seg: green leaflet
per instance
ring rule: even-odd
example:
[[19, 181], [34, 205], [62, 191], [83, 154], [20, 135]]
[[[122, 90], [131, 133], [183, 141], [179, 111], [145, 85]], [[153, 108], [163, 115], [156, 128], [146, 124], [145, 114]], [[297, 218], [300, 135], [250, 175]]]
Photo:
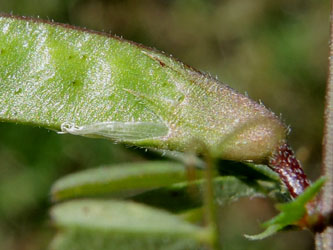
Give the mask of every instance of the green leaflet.
[[[202, 206], [202, 198], [205, 194], [205, 180], [202, 178], [203, 174], [201, 170], [197, 170], [191, 179], [188, 170], [184, 165], [173, 162], [151, 161], [152, 162], [131, 163], [119, 164], [95, 168], [68, 175], [57, 180], [52, 187], [51, 194], [52, 200], [58, 202], [69, 199], [97, 196], [128, 199], [177, 212], [195, 207]], [[281, 197], [275, 197], [279, 190], [279, 180], [267, 166], [265, 169], [263, 165], [245, 164], [238, 163], [231, 166], [225, 162], [225, 166], [219, 168], [233, 169], [232, 176], [219, 176], [213, 179], [215, 194], [215, 200], [220, 205], [224, 205], [237, 200], [241, 197], [251, 197], [268, 195], [273, 198], [278, 198], [281, 202]]]
[[[325, 177], [320, 177], [316, 182], [311, 185], [300, 195], [294, 200], [288, 203], [278, 204], [277, 208], [280, 212], [278, 215], [263, 224], [264, 227], [266, 228], [264, 232], [256, 235], [245, 235], [245, 237], [251, 240], [260, 240], [266, 238], [287, 227], [288, 226], [293, 226], [297, 225], [302, 218], [306, 215], [307, 211], [306, 205], [318, 194], [325, 181]], [[320, 212], [319, 211], [311, 211], [316, 213], [311, 215], [315, 222], [315, 216], [317, 216], [316, 212]], [[306, 221], [310, 224], [306, 226], [311, 226], [311, 217], [310, 221]], [[318, 207], [315, 209], [319, 209]]]
[[90, 229], [68, 229], [66, 232], [58, 233], [56, 237], [54, 238], [49, 250], [126, 250], [134, 249], [137, 250], [204, 250], [208, 249], [192, 239], [186, 238], [179, 238], [169, 237], [168, 233], [160, 237], [154, 235], [136, 234], [130, 233], [128, 234], [124, 233], [110, 234], [109, 232], [89, 230]]
[[25, 123], [83, 136], [101, 137], [138, 146], [181, 151], [191, 149], [200, 152], [202, 143], [206, 145], [213, 156], [231, 160], [251, 160], [260, 162], [269, 156], [272, 152], [285, 138], [286, 130], [284, 126], [274, 114], [261, 105], [240, 94], [207, 75], [201, 73], [157, 51], [105, 34], [33, 19], [8, 16], [0, 16], [0, 121]]
[[[202, 200], [205, 193], [204, 187], [205, 181], [201, 179], [194, 182], [186, 182], [174, 184], [170, 186], [156, 189], [136, 195], [129, 199], [152, 206], [162, 208], [177, 213], [200, 207], [203, 205]], [[215, 194], [215, 200], [218, 205], [222, 206], [234, 202], [243, 197], [262, 197], [272, 191], [272, 188], [254, 183], [250, 184], [242, 181], [232, 176], [220, 176], [213, 179]]]
[[120, 164], [112, 166], [95, 168], [77, 173], [71, 174], [62, 178], [55, 182], [52, 188], [51, 194], [54, 201], [61, 201], [65, 199], [91, 196], [106, 195], [112, 195], [117, 197], [128, 196], [145, 191], [158, 188], [187, 180], [186, 169], [182, 164], [172, 162], [153, 161], [149, 162]]
[[[109, 231], [120, 232], [126, 231], [134, 233], [137, 232], [144, 232], [154, 234], [159, 234], [167, 232], [172, 235], [179, 237], [182, 235], [199, 239], [201, 234], [201, 228], [182, 221], [178, 217], [161, 210], [152, 208], [136, 203], [128, 201], [102, 200], [90, 200], [85, 200], [71, 201], [57, 205], [52, 208], [51, 215], [57, 225], [64, 227], [79, 227], [96, 229]], [[160, 223], [163, 219], [164, 223]]]
[[202, 243], [209, 243], [211, 235], [208, 230], [189, 223], [176, 216], [162, 210], [148, 207], [143, 205], [132, 202], [120, 201], [84, 200], [66, 202], [56, 206], [51, 210], [51, 215], [56, 225], [62, 228], [61, 233], [54, 239], [51, 249], [59, 250], [66, 249], [125, 249], [149, 249], [153, 250], [160, 249], [201, 249]]

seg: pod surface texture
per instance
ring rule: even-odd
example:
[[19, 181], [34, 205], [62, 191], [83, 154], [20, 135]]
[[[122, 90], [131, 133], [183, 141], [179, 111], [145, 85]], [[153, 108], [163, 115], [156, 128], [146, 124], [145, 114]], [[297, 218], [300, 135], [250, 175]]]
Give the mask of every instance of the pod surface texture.
[[110, 35], [59, 24], [27, 18], [20, 18], [0, 15], [0, 121], [25, 123], [74, 134], [92, 137], [101, 137], [138, 146], [180, 151], [193, 150], [201, 151], [201, 143], [205, 145], [214, 156], [231, 160], [248, 160], [263, 163], [286, 138], [286, 127], [274, 114], [262, 105], [239, 93], [213, 78], [194, 69], [163, 53]]

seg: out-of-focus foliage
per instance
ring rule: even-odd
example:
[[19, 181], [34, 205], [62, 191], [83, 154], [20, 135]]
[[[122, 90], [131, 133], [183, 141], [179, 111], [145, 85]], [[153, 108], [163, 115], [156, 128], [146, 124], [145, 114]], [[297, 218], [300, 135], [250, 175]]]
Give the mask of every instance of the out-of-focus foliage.
[[[283, 0], [279, 1], [261, 0], [226, 0], [222, 1], [204, 0], [181, 1], [175, 0], [126, 0], [122, 1], [76, 0], [0, 0], [0, 11], [21, 15], [31, 15], [109, 32], [166, 51], [192, 66], [218, 76], [221, 81], [230, 85], [241, 92], [247, 92], [253, 99], [260, 99], [276, 113], [281, 113], [284, 120], [293, 129], [290, 137], [291, 143], [310, 176], [317, 176], [319, 172], [324, 91], [326, 75], [329, 1], [311, 0]], [[78, 170], [104, 164], [133, 161], [157, 157], [105, 141], [58, 135], [38, 128], [0, 124], [0, 249], [17, 250], [45, 249], [52, 232], [48, 224], [47, 213], [50, 204], [49, 193], [52, 182], [59, 177]], [[226, 249], [313, 249], [311, 235], [307, 232], [283, 233], [260, 242], [250, 242], [242, 237], [244, 233], [251, 234], [259, 231], [259, 222], [270, 218], [275, 212], [268, 201], [260, 199], [250, 200], [245, 199], [221, 209], [221, 218], [228, 227], [224, 229], [221, 238]]]
[[79, 200], [65, 203], [55, 206], [52, 210], [51, 214], [53, 218], [59, 226], [63, 227], [62, 233], [54, 239], [51, 250], [65, 250], [69, 249], [86, 250], [94, 249], [103, 250], [133, 249], [152, 250], [161, 249], [165, 250], [172, 249], [203, 249], [202, 245], [210, 241], [208, 234], [205, 229], [182, 220], [177, 216], [161, 210], [132, 202], [128, 201]]
[[56, 181], [52, 187], [51, 195], [53, 201], [60, 201], [73, 198], [82, 197], [98, 196], [107, 195], [111, 197], [120, 198], [133, 196], [133, 195], [179, 182], [183, 182], [187, 180], [186, 171], [185, 167], [181, 164], [172, 162], [147, 161], [149, 162], [141, 163], [121, 164], [112, 166], [95, 168], [68, 175]]

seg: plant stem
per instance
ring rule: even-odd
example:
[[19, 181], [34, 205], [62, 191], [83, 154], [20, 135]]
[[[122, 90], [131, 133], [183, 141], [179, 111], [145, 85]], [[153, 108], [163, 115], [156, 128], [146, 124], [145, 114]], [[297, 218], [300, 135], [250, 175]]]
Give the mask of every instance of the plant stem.
[[[327, 214], [332, 213], [333, 205], [333, 0], [331, 0], [330, 23], [330, 34], [329, 55], [329, 59], [328, 74], [325, 104], [324, 125], [323, 148], [323, 158], [322, 167], [323, 173], [326, 177], [326, 181], [321, 198], [321, 211], [323, 215]], [[329, 250], [333, 249], [333, 227], [329, 226], [322, 233], [317, 233], [315, 238], [317, 250]]]
[[204, 192], [205, 216], [206, 225], [208, 226], [208, 230], [210, 230], [212, 239], [211, 246], [211, 250], [218, 250], [222, 248], [221, 243], [219, 239], [220, 237], [220, 231], [221, 227], [219, 225], [219, 219], [217, 213], [217, 206], [215, 202], [214, 179], [216, 168], [215, 162], [210, 155], [206, 145], [201, 145], [204, 149], [204, 157], [206, 162], [205, 177], [205, 192]]
[[219, 238], [218, 232], [219, 232], [217, 225], [217, 221], [218, 221], [216, 208], [214, 194], [214, 183], [213, 185], [214, 173], [213, 164], [214, 164], [211, 159], [208, 159], [211, 157], [206, 157], [207, 163], [207, 167], [205, 171], [206, 179], [205, 201], [206, 211], [206, 222], [211, 231], [213, 235], [212, 249], [217, 250], [219, 249], [219, 242], [218, 238]]

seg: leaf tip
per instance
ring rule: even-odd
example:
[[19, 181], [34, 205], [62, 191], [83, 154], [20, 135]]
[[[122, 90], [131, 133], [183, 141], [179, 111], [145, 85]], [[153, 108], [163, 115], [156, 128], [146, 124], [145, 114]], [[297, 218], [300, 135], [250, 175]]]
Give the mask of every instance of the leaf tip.
[[273, 225], [266, 228], [266, 230], [261, 233], [254, 235], [250, 235], [244, 234], [244, 237], [250, 240], [261, 240], [273, 235], [277, 232], [282, 229], [281, 226], [277, 225]]

